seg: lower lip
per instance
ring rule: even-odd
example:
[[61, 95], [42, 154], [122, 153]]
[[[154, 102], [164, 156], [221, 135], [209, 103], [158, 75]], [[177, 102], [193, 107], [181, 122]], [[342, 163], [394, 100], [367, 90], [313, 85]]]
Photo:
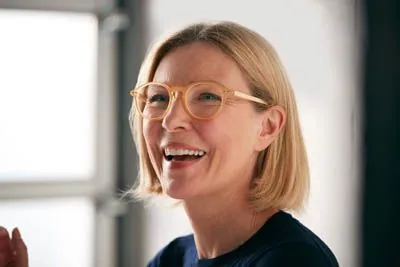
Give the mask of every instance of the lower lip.
[[169, 166], [170, 169], [183, 169], [191, 166], [197, 163], [203, 159], [203, 157], [201, 157], [201, 158], [193, 160], [177, 161], [171, 160], [173, 161], [168, 161], [164, 159]]

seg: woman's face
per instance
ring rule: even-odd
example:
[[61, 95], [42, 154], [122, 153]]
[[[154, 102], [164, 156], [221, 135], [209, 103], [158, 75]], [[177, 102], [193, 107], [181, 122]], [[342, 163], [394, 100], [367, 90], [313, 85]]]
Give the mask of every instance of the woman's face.
[[[143, 133], [148, 152], [153, 166], [161, 183], [164, 192], [172, 198], [188, 200], [218, 194], [230, 194], [235, 195], [240, 192], [247, 192], [258, 151], [256, 147], [257, 134], [260, 130], [261, 114], [255, 111], [251, 102], [237, 99], [225, 105], [217, 116], [210, 120], [195, 120], [185, 110], [179, 95], [178, 101], [173, 101], [172, 107], [163, 119], [155, 121], [143, 119]], [[202, 43], [193, 43], [176, 49], [163, 58], [156, 71], [153, 81], [166, 84], [170, 86], [185, 86], [193, 82], [206, 81], [216, 81], [229, 88], [250, 94], [249, 89], [240, 70], [234, 61], [215, 47]], [[167, 157], [166, 154], [178, 152], [180, 149], [192, 151], [204, 156], [194, 156], [172, 157]]]

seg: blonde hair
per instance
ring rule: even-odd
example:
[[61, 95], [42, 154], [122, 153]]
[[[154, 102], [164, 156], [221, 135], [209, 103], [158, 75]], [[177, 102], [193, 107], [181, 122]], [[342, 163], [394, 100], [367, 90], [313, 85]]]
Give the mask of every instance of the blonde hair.
[[[176, 48], [195, 42], [203, 42], [217, 47], [236, 62], [244, 75], [253, 95], [269, 101], [273, 99], [274, 103], [281, 106], [285, 109], [287, 116], [286, 124], [277, 138], [268, 148], [259, 154], [254, 171], [254, 177], [257, 181], [250, 194], [250, 200], [255, 210], [260, 211], [269, 208], [275, 208], [296, 211], [301, 210], [309, 192], [309, 173], [307, 156], [300, 126], [297, 108], [293, 91], [284, 69], [272, 45], [257, 33], [233, 22], [215, 22], [213, 23], [197, 23], [184, 28], [168, 36], [153, 46], [142, 65], [138, 78], [137, 86], [151, 81], [160, 62], [166, 55]], [[136, 184], [131, 191], [136, 198], [141, 199], [162, 194], [162, 187], [150, 161], [142, 132], [142, 119], [132, 104], [129, 118], [134, 139], [139, 155], [139, 176]], [[257, 110], [266, 109], [256, 105]]]

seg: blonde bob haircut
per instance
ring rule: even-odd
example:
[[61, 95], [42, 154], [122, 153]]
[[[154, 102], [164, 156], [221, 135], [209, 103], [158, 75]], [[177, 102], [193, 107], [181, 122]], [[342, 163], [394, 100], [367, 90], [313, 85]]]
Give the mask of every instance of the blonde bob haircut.
[[[142, 64], [138, 78], [137, 86], [152, 81], [157, 68], [163, 58], [169, 53], [179, 47], [195, 42], [202, 42], [218, 48], [233, 59], [241, 70], [253, 95], [282, 107], [286, 110], [287, 121], [281, 132], [272, 144], [259, 154], [254, 171], [254, 184], [251, 188], [249, 200], [256, 211], [260, 211], [270, 208], [289, 210], [297, 212], [301, 211], [309, 191], [309, 175], [308, 162], [300, 125], [296, 103], [293, 91], [284, 69], [272, 45], [257, 33], [236, 23], [223, 21], [192, 24], [164, 38], [153, 46]], [[135, 185], [130, 191], [136, 199], [144, 200], [156, 196], [163, 195], [162, 187], [150, 161], [142, 132], [142, 118], [135, 109], [133, 102], [129, 118], [134, 140], [137, 148], [139, 159], [139, 169], [138, 178]], [[259, 111], [266, 110], [265, 106], [254, 103], [255, 109]]]

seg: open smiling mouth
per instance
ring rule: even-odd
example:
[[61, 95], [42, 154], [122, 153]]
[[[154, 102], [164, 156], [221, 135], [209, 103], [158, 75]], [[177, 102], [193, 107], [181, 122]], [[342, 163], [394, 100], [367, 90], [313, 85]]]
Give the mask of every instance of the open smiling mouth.
[[206, 153], [205, 151], [199, 150], [178, 149], [177, 149], [165, 149], [164, 152], [164, 158], [168, 161], [183, 161], [196, 160], [202, 158]]

